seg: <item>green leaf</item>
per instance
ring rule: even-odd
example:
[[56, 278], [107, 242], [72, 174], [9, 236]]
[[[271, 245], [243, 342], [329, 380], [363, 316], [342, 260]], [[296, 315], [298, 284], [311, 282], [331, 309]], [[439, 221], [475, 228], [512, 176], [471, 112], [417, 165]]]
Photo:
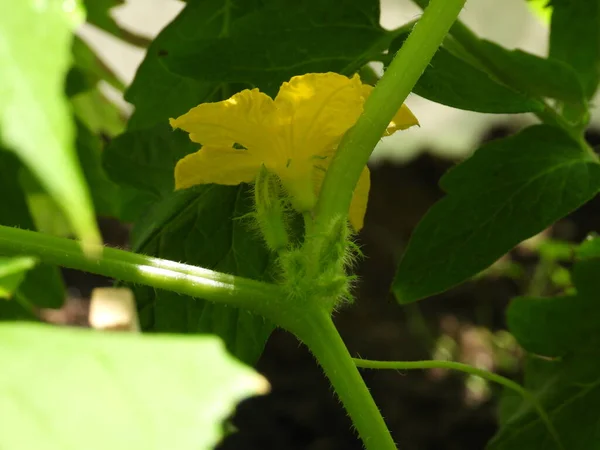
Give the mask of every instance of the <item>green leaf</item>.
[[88, 22], [108, 32], [117, 36], [119, 35], [119, 27], [109, 12], [113, 8], [124, 4], [125, 0], [83, 0], [87, 14], [85, 15]]
[[172, 71], [181, 75], [203, 81], [248, 83], [259, 87], [270, 94], [274, 94], [282, 82], [289, 80], [292, 76], [306, 73], [332, 71], [350, 75], [388, 47], [389, 35], [379, 25], [379, 0], [373, 0], [309, 0], [300, 2], [271, 2], [267, 7], [240, 19], [230, 28], [228, 36], [201, 37], [187, 40], [181, 45], [163, 45], [163, 60]]
[[[129, 130], [147, 128], [159, 122], [166, 123], [170, 117], [176, 117], [202, 102], [206, 101], [221, 89], [221, 83], [204, 83], [177, 75], [169, 71], [161, 64], [159, 55], [168, 48], [176, 48], [187, 45], [193, 39], [217, 37], [226, 31], [227, 18], [233, 15], [233, 2], [224, 3], [220, 0], [211, 0], [200, 2], [190, 2], [170, 24], [162, 30], [149, 47], [145, 58], [139, 68], [131, 85], [125, 94], [125, 99], [135, 106], [135, 110], [128, 124]], [[238, 14], [238, 8], [234, 11]]]
[[[27, 207], [27, 201], [19, 183], [22, 166], [15, 156], [0, 148], [0, 199], [0, 223], [4, 225], [34, 230], [35, 226]], [[64, 287], [58, 267], [45, 264], [39, 264], [27, 273], [25, 281], [20, 286], [18, 293], [29, 303], [40, 307], [51, 308], [58, 308], [63, 304], [65, 296]]]
[[0, 299], [5, 298], [10, 298], [24, 280], [26, 272], [34, 267], [37, 262], [34, 258], [28, 257], [0, 257]]
[[112, 140], [104, 151], [103, 158], [104, 167], [112, 180], [121, 185], [132, 187], [151, 194], [156, 201], [173, 192], [174, 188], [174, 169], [177, 161], [188, 154], [198, 150], [200, 146], [190, 141], [187, 134], [179, 130], [173, 131], [166, 121], [146, 130], [129, 131]]
[[587, 102], [583, 87], [577, 73], [567, 64], [559, 60], [551, 58], [542, 58], [520, 50], [514, 50], [510, 51], [490, 41], [482, 40], [478, 43], [489, 58], [492, 64], [509, 77], [512, 85], [517, 86], [525, 92], [522, 93], [543, 98], [550, 98], [558, 100], [576, 108], [580, 118], [587, 114]]
[[583, 83], [584, 90], [588, 98], [592, 98], [597, 88], [600, 77], [600, 0], [550, 0], [553, 10], [551, 22], [550, 45], [550, 57], [563, 61], [573, 67], [579, 76]]
[[443, 291], [475, 275], [487, 267], [521, 241], [536, 234], [592, 198], [600, 188], [600, 166], [595, 159], [560, 129], [544, 125], [529, 128], [514, 136], [485, 145], [470, 158], [452, 170], [441, 179], [440, 186], [449, 194], [433, 206], [415, 230], [399, 267], [393, 286], [394, 293], [401, 303], [408, 303]]
[[75, 117], [80, 121], [92, 132], [110, 137], [116, 136], [124, 131], [125, 125], [125, 121], [119, 108], [104, 96], [98, 88], [77, 94], [70, 99]]
[[[271, 280], [272, 258], [249, 221], [242, 217], [250, 212], [252, 205], [252, 197], [247, 186], [205, 185], [183, 191], [179, 191], [157, 204], [133, 232], [133, 249], [142, 253], [196, 265], [223, 272], [260, 280]], [[253, 364], [261, 355], [265, 342], [275, 326], [262, 318], [245, 311], [143, 286], [136, 286], [135, 290], [140, 312], [141, 327], [149, 331], [180, 333], [215, 333], [224, 340], [230, 352], [245, 362]]]
[[[596, 407], [600, 401], [600, 335], [597, 324], [600, 318], [600, 305], [597, 300], [597, 293], [599, 288], [600, 259], [581, 261], [575, 265], [573, 276], [577, 290], [577, 295], [554, 298], [517, 298], [511, 304], [508, 312], [509, 328], [519, 342], [530, 354], [526, 368], [526, 386], [537, 398], [546, 410], [556, 429], [564, 446], [570, 450], [587, 450], [595, 447], [600, 431]], [[511, 408], [512, 412], [488, 446], [489, 450], [545, 450], [556, 447], [536, 412], [525, 402], [518, 407]], [[536, 358], [537, 353], [554, 359]]]
[[[103, 154], [105, 169], [114, 181], [129, 188], [132, 195], [128, 201], [131, 206], [139, 208], [137, 213], [151, 206], [146, 213], [138, 217], [133, 232], [133, 248], [141, 252], [259, 279], [269, 279], [268, 266], [271, 256], [264, 247], [255, 230], [250, 229], [248, 220], [231, 220], [250, 212], [249, 195], [241, 193], [238, 187], [213, 186], [173, 193], [174, 169], [177, 160], [198, 148], [184, 133], [170, 131], [167, 118], [175, 117], [202, 102], [223, 100], [243, 87], [220, 82], [204, 82], [178, 76], [167, 70], [159, 60], [159, 55], [169, 48], [189, 45], [190, 40], [226, 37], [229, 31], [235, 29], [241, 19], [255, 8], [257, 2], [246, 2], [242, 5], [211, 0], [203, 2], [189, 2], [176, 19], [163, 30], [151, 46], [126, 97], [135, 107], [135, 112], [128, 125], [128, 132], [113, 141]], [[224, 337], [229, 349], [242, 360], [255, 362], [273, 328], [272, 324], [238, 309], [212, 305], [200, 300], [137, 286], [142, 325], [146, 330], [194, 333], [216, 333]]]
[[[95, 135], [80, 122], [76, 120], [77, 134], [76, 142], [77, 152], [87, 183], [90, 188], [96, 213], [101, 216], [112, 217], [118, 217], [121, 206], [121, 194], [119, 186], [111, 181], [103, 170], [101, 157], [102, 153], [100, 137]], [[50, 196], [43, 189], [35, 179], [27, 172], [20, 180], [27, 193], [27, 201], [37, 229], [46, 233], [64, 237], [70, 237], [70, 229], [58, 203]]]
[[[442, 47], [437, 52], [413, 89], [414, 93], [429, 100], [445, 105], [460, 109], [485, 113], [511, 113], [534, 112], [541, 110], [541, 105], [523, 94], [515, 91], [492, 78], [488, 73], [452, 53], [446, 48]], [[389, 48], [392, 54], [398, 50], [408, 35], [402, 35], [395, 39]]]
[[2, 419], [1, 448], [59, 450], [85, 447], [89, 450], [185, 450], [212, 449], [223, 436], [221, 421], [231, 413], [236, 403], [242, 399], [266, 391], [266, 381], [259, 375], [227, 355], [221, 342], [213, 337], [180, 337], [168, 336], [154, 337], [117, 333], [103, 333], [69, 329], [61, 329], [40, 325], [0, 324], [0, 358], [4, 367], [0, 375], [0, 415]]
[[0, 65], [3, 69], [0, 73], [0, 131], [5, 145], [15, 152], [40, 181], [44, 187], [60, 204], [78, 237], [89, 243], [99, 243], [100, 238], [87, 188], [73, 148], [73, 128], [66, 100], [63, 95], [65, 74], [68, 70], [72, 31], [80, 21], [81, 16], [77, 2], [52, 1], [40, 3], [33, 0], [18, 1], [0, 0], [0, 9], [11, 13], [0, 15]]
[[108, 178], [102, 165], [102, 151], [100, 138], [92, 133], [86, 126], [77, 121], [77, 140], [76, 142], [78, 154], [82, 168], [88, 184], [90, 186], [95, 209], [99, 215], [117, 217], [120, 206], [120, 197], [119, 187]]
[[576, 249], [576, 255], [578, 259], [589, 259], [600, 258], [600, 240], [597, 235], [593, 234]]

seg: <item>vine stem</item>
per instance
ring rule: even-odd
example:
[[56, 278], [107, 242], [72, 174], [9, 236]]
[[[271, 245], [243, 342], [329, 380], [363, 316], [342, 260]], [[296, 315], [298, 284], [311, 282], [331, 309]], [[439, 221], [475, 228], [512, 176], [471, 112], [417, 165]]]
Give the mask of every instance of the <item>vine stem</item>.
[[326, 174], [316, 209], [316, 220], [319, 231], [324, 231], [332, 218], [347, 215], [352, 195], [360, 175], [376, 145], [383, 135], [386, 128], [424, 71], [467, 0], [432, 0], [409, 36], [390, 64], [388, 68], [365, 103], [363, 113], [352, 129], [347, 132], [339, 146]]
[[487, 380], [501, 385], [516, 392], [532, 405], [538, 414], [560, 450], [564, 450], [561, 440], [546, 411], [531, 392], [519, 384], [509, 379], [495, 373], [466, 364], [452, 361], [434, 360], [410, 361], [381, 361], [352, 358], [357, 367], [371, 369], [417, 370], [428, 369], [442, 369], [459, 371], [480, 377]]
[[313, 308], [301, 319], [296, 321], [288, 330], [294, 333], [309, 349], [317, 360], [344, 406], [367, 450], [396, 450], [397, 448], [385, 423], [370, 393], [328, 312], [318, 308]]
[[146, 285], [208, 300], [217, 303], [239, 307], [259, 313], [267, 317], [271, 317], [269, 311], [275, 309], [275, 303], [286, 296], [278, 286], [214, 271], [198, 267], [102, 246], [97, 246], [90, 250], [99, 257], [90, 258], [88, 253], [82, 249], [79, 242], [31, 231], [4, 226], [0, 226], [0, 255], [25, 255], [35, 257], [43, 262], [102, 275], [129, 282]]

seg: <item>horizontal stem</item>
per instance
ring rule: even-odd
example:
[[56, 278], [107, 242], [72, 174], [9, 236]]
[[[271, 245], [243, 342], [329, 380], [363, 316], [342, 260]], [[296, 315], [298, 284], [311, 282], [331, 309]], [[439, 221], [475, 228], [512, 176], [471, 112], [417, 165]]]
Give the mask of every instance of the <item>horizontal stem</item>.
[[[23, 255], [34, 256], [43, 262], [102, 275], [124, 281], [146, 285], [216, 302], [250, 310], [269, 317], [269, 310], [273, 308], [273, 303], [284, 297], [281, 289], [277, 286], [172, 261], [101, 246], [83, 251], [79, 242], [72, 240], [16, 228], [0, 226], [0, 255]], [[90, 258], [89, 254], [98, 255]]]
[[459, 371], [480, 377], [487, 380], [501, 385], [518, 393], [533, 406], [548, 430], [560, 450], [564, 450], [558, 434], [545, 410], [533, 395], [529, 391], [519, 384], [509, 379], [495, 373], [466, 364], [452, 361], [436, 360], [406, 361], [381, 361], [353, 358], [355, 365], [360, 368], [377, 369], [410, 370], [429, 369], [442, 369]]

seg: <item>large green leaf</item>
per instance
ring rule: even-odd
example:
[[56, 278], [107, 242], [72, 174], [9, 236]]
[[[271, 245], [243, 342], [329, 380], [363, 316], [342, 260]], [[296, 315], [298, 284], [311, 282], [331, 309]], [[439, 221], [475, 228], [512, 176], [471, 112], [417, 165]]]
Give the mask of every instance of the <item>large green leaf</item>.
[[[27, 201], [19, 182], [19, 175], [23, 169], [21, 164], [14, 155], [0, 148], [0, 206], [0, 224], [10, 226], [33, 230], [35, 228], [27, 206]], [[19, 287], [17, 294], [21, 296], [29, 303], [40, 307], [57, 308], [63, 304], [65, 296], [63, 281], [57, 267], [44, 264], [39, 264], [27, 273], [25, 281]]]
[[557, 59], [551, 58], [542, 58], [520, 50], [514, 50], [510, 51], [490, 41], [482, 40], [480, 45], [492, 64], [502, 72], [510, 80], [512, 85], [517, 86], [526, 94], [544, 98], [550, 98], [558, 100], [568, 105], [577, 112], [581, 119], [587, 112], [587, 102], [583, 87], [576, 71], [567, 64]]
[[521, 241], [538, 233], [594, 196], [600, 188], [600, 166], [595, 159], [560, 129], [544, 125], [529, 128], [514, 136], [493, 142], [481, 148], [469, 159], [452, 170], [442, 178], [440, 185], [449, 194], [433, 206], [415, 230], [399, 267], [393, 286], [394, 293], [400, 302], [407, 303], [446, 290], [483, 270]]
[[216, 37], [226, 33], [228, 21], [245, 11], [247, 7], [234, 9], [233, 2], [224, 3], [219, 0], [211, 0], [201, 2], [190, 2], [170, 24], [162, 30], [150, 46], [144, 60], [140, 66], [132, 83], [125, 95], [126, 99], [135, 106], [135, 110], [128, 124], [129, 129], [147, 128], [159, 122], [167, 123], [169, 117], [175, 117], [184, 113], [189, 109], [217, 94], [221, 94], [222, 87], [220, 81], [216, 83], [200, 82], [174, 74], [161, 65], [160, 56], [166, 49], [188, 46], [190, 41], [196, 39]]
[[90, 198], [73, 147], [73, 126], [64, 94], [64, 79], [68, 69], [73, 28], [80, 22], [81, 15], [76, 2], [22, 0], [17, 2], [6, 0], [0, 0], [0, 9], [7, 12], [0, 15], [0, 62], [0, 132], [5, 145], [15, 152], [36, 176], [44, 187], [59, 203], [77, 235], [85, 241], [92, 243], [100, 241]]
[[182, 45], [166, 45], [162, 47], [165, 62], [172, 71], [181, 75], [204, 81], [221, 82], [239, 82], [252, 84], [271, 94], [275, 93], [280, 84], [295, 75], [326, 70], [347, 74], [352, 73], [387, 48], [389, 36], [379, 25], [379, 0], [310, 0], [299, 2], [272, 2], [264, 8], [237, 21], [226, 36], [203, 37], [188, 40]]
[[[574, 269], [573, 278], [578, 291], [576, 295], [553, 298], [517, 298], [511, 303], [508, 313], [509, 328], [521, 344], [530, 354], [526, 370], [526, 386], [544, 406], [560, 437], [564, 448], [571, 450], [586, 450], [598, 448], [600, 436], [597, 408], [600, 401], [600, 333], [597, 325], [600, 320], [600, 304], [596, 295], [600, 287], [600, 258], [577, 263]], [[517, 406], [513, 406], [498, 433], [488, 446], [489, 450], [543, 450], [557, 448], [538, 415], [526, 401]], [[534, 355], [543, 355], [544, 359], [539, 358]]]
[[121, 185], [135, 188], [152, 194], [156, 202], [174, 190], [174, 170], [176, 162], [188, 154], [198, 150], [200, 146], [191, 142], [187, 134], [179, 130], [173, 131], [166, 120], [146, 130], [129, 131], [112, 140], [104, 151], [103, 158], [104, 167], [114, 181]]
[[[534, 112], [540, 110], [540, 104], [534, 101], [523, 94], [515, 91], [494, 79], [485, 71], [452, 53], [448, 47], [454, 41], [448, 41], [435, 55], [413, 89], [414, 93], [429, 100], [459, 109], [488, 113], [509, 113]], [[398, 50], [408, 35], [402, 35], [395, 39], [389, 48], [392, 53]]]
[[583, 82], [583, 86], [588, 98], [592, 97], [596, 90], [600, 79], [600, 0], [551, 0], [550, 4], [553, 8], [551, 23], [550, 44], [550, 56], [567, 63], [574, 68]]
[[28, 270], [32, 269], [35, 265], [37, 261], [31, 257], [0, 257], [0, 299], [5, 298], [10, 298], [23, 281]]
[[[271, 256], [251, 226], [249, 219], [243, 217], [251, 209], [251, 194], [246, 186], [237, 187], [208, 185], [177, 192], [157, 205], [134, 230], [133, 246], [136, 251], [165, 258], [259, 280], [270, 280]], [[190, 333], [215, 333], [223, 339], [231, 352], [245, 362], [254, 363], [260, 355], [267, 339], [273, 329], [273, 325], [262, 318], [245, 311], [139, 285], [135, 290], [140, 310], [141, 326], [148, 331]]]
[[[196, 148], [185, 135], [169, 130], [168, 119], [183, 113], [200, 102], [222, 100], [244, 87], [219, 80], [205, 81], [186, 78], [171, 73], [161, 64], [160, 56], [176, 48], [189, 48], [197, 41], [224, 42], [245, 26], [248, 33], [251, 22], [274, 13], [273, 4], [280, 3], [280, 12], [289, 6], [290, 11], [299, 11], [302, 7], [287, 1], [271, 0], [264, 2], [272, 6], [262, 7], [259, 2], [246, 2], [243, 6], [211, 0], [203, 2], [189, 2], [181, 13], [158, 37], [151, 47], [126, 97], [137, 107], [127, 133], [116, 139], [105, 152], [105, 165], [112, 179], [135, 189], [149, 202], [158, 202], [144, 215], [140, 217], [134, 228], [134, 248], [140, 252], [257, 279], [271, 279], [271, 257], [248, 218], [241, 218], [251, 212], [251, 198], [247, 187], [206, 186], [172, 194], [175, 161]], [[137, 297], [140, 304], [142, 326], [148, 330], [192, 333], [213, 332], [222, 336], [233, 353], [244, 361], [254, 362], [260, 354], [273, 325], [245, 311], [214, 305], [201, 300], [136, 286]], [[364, 27], [382, 33], [378, 23], [378, 2], [371, 0], [344, 13], [337, 10], [330, 18], [332, 24], [342, 19], [342, 27], [346, 27], [345, 14], [358, 24], [357, 11], [363, 10], [362, 23]], [[347, 47], [338, 46], [341, 57], [322, 59], [311, 69], [320, 72], [339, 70], [341, 59], [348, 61]], [[360, 48], [351, 50], [357, 62], [362, 56]], [[295, 48], [295, 58], [305, 58], [301, 48]], [[292, 75], [302, 73], [306, 68], [300, 64]], [[262, 67], [265, 74], [272, 73], [272, 67]], [[329, 46], [333, 48], [338, 39], [333, 39]], [[348, 74], [356, 69], [348, 67]], [[313, 32], [321, 26], [312, 26]], [[271, 80], [279, 84], [278, 77]], [[136, 203], [144, 201], [140, 196]]]
[[264, 392], [267, 384], [262, 377], [229, 356], [220, 341], [213, 337], [144, 336], [121, 333], [103, 333], [69, 329], [60, 329], [42, 325], [0, 324], [0, 360], [3, 366], [0, 376], [0, 416], [2, 420], [0, 448], [14, 449], [63, 450], [84, 447], [89, 450], [187, 450], [212, 449], [223, 435], [222, 419], [229, 415], [238, 401], [248, 396]]

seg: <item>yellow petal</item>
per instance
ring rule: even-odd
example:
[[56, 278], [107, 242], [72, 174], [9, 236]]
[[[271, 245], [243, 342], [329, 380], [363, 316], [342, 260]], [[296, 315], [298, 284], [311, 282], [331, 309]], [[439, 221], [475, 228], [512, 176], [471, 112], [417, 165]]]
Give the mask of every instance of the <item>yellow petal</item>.
[[334, 73], [318, 73], [293, 77], [289, 82], [283, 83], [275, 100], [275, 104], [282, 118], [289, 123], [289, 141], [292, 159], [308, 158], [334, 146], [349, 128], [353, 126], [362, 111], [363, 102], [362, 91], [362, 85], [358, 76], [351, 78]]
[[248, 149], [252, 153], [264, 155], [273, 154], [271, 137], [277, 120], [277, 112], [273, 100], [268, 96], [258, 91], [258, 89], [241, 91], [225, 101], [201, 104], [176, 119], [171, 119], [170, 123], [173, 128], [180, 128], [188, 132], [192, 141], [208, 146], [217, 147], [232, 147], [234, 143], [240, 144]]
[[230, 148], [206, 147], [179, 160], [175, 168], [175, 189], [184, 189], [195, 185], [212, 183], [226, 185], [235, 185], [245, 182], [252, 182], [259, 172], [262, 161], [249, 151]]
[[353, 194], [349, 211], [349, 219], [352, 226], [355, 231], [360, 231], [363, 226], [368, 202], [368, 198], [370, 187], [370, 173], [368, 167], [365, 167], [362, 172]]
[[[370, 188], [370, 173], [368, 167], [365, 167], [361, 173], [359, 180], [353, 194], [349, 211], [349, 220], [352, 227], [357, 232], [361, 230], [363, 226], [368, 202], [368, 196]], [[318, 165], [315, 166], [313, 177], [316, 195], [318, 196], [321, 189], [327, 168], [330, 162], [330, 158], [329, 158]]]
[[385, 131], [384, 136], [388, 136], [394, 133], [399, 130], [404, 130], [416, 125], [420, 125], [417, 119], [412, 112], [404, 103], [395, 115]]
[[[410, 110], [404, 103], [395, 115], [384, 133], [384, 136], [388, 136], [394, 133], [399, 130], [404, 130], [416, 125], [420, 125], [417, 119]], [[365, 100], [371, 93], [374, 88], [372, 86], [364, 84], [362, 87], [362, 93]]]

